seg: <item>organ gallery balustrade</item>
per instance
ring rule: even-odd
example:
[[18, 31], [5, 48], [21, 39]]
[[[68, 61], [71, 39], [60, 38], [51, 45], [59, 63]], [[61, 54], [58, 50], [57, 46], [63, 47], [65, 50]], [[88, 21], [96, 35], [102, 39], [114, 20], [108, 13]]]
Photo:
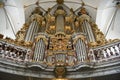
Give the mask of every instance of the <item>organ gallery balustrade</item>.
[[1, 58], [5, 58], [11, 60], [16, 61], [20, 62], [18, 61], [23, 62], [28, 61], [32, 61], [32, 51], [31, 50], [24, 47], [21, 47], [14, 44], [9, 43], [2, 41], [0, 41], [0, 56]]
[[102, 62], [109, 61], [113, 60], [120, 59], [120, 41], [118, 41], [116, 42], [110, 43], [103, 46], [100, 46], [95, 48], [91, 48], [88, 55], [89, 55], [90, 61], [93, 62]]

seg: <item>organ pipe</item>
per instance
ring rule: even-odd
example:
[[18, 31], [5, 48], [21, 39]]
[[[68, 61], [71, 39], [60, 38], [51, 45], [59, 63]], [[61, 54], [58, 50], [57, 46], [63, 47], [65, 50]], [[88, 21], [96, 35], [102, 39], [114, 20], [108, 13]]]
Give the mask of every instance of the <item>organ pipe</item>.
[[39, 25], [37, 21], [35, 19], [30, 25], [30, 26], [27, 32], [25, 39], [25, 41], [32, 41], [33, 43], [34, 38], [37, 33], [39, 29]]
[[84, 62], [85, 61], [87, 56], [85, 43], [80, 39], [78, 39], [75, 45], [76, 45], [75, 49], [76, 51], [78, 62]]
[[58, 15], [56, 18], [56, 23], [57, 27], [56, 28], [56, 32], [64, 32], [64, 16], [62, 15]]
[[45, 50], [45, 44], [43, 40], [44, 39], [41, 39], [36, 43], [34, 55], [34, 60], [37, 61], [43, 61], [44, 60]]
[[82, 24], [82, 26], [84, 30], [83, 29], [84, 33], [88, 34], [87, 35], [87, 38], [88, 42], [95, 42], [95, 39], [92, 31], [91, 26], [87, 20], [84, 20]]

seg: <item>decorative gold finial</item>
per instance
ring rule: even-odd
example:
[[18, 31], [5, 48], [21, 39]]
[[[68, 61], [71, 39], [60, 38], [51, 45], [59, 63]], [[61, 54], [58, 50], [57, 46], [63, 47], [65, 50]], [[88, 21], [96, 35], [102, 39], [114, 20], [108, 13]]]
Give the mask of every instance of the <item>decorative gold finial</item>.
[[81, 5], [83, 6], [81, 7], [85, 6], [85, 4], [83, 1]]
[[37, 0], [36, 5], [39, 6], [39, 1], [38, 2]]
[[82, 7], [85, 6], [85, 2], [84, 4], [83, 0], [80, 1], [82, 2], [81, 5]]
[[4, 7], [4, 3], [2, 2], [0, 2], [0, 8], [3, 8]]
[[59, 4], [63, 4], [64, 2], [64, 0], [57, 0], [55, 1]]

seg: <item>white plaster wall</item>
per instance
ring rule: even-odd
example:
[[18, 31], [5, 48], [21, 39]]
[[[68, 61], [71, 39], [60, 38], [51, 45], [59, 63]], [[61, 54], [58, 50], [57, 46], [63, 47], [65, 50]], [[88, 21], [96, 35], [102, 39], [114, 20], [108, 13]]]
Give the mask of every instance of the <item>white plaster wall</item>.
[[[111, 27], [110, 25], [111, 23], [111, 21], [116, 9], [115, 4], [116, 3], [112, 1], [114, 0], [103, 0], [99, 7], [98, 8], [96, 22], [99, 27], [105, 35], [107, 39], [111, 39], [120, 38], [120, 34], [119, 36], [120, 32], [120, 25], [119, 27], [120, 23], [120, 14], [119, 16], [120, 12], [120, 10], [119, 12], [120, 8], [119, 7], [117, 14], [115, 18], [115, 23], [113, 20], [114, 24], [111, 25]], [[110, 29], [109, 30], [109, 25], [110, 27]], [[108, 29], [108, 34], [107, 32]]]
[[108, 33], [106, 37], [108, 39], [116, 39], [116, 38], [120, 39], [120, 8], [119, 8], [116, 14], [117, 14], [115, 17], [115, 22], [112, 23], [111, 28], [110, 28]]
[[[6, 36], [14, 39], [15, 39], [15, 35], [16, 33], [21, 27], [25, 22], [24, 14], [23, 5], [21, 5], [21, 1], [19, 0], [9, 0], [5, 1], [7, 0], [1, 0], [6, 3], [5, 4], [4, 8], [0, 8], [0, 20], [1, 18], [0, 27], [0, 34], [4, 34], [5, 38]], [[9, 18], [9, 21], [8, 19], [5, 12], [6, 11]], [[12, 27], [10, 26], [12, 25]], [[11, 22], [11, 25], [10, 24]]]

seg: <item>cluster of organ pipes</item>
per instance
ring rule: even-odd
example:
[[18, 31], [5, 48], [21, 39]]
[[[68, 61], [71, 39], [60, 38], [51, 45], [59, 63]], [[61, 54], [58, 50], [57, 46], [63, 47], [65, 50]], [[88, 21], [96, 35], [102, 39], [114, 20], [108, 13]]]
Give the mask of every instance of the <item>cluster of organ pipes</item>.
[[[29, 42], [29, 41], [33, 43], [33, 48], [32, 46], [33, 51], [33, 55], [32, 57], [33, 61], [37, 62], [41, 62], [46, 64], [50, 66], [58, 65], [62, 65], [71, 66], [85, 62], [93, 61], [96, 60], [97, 55], [92, 53], [97, 53], [93, 49], [91, 50], [89, 45], [88, 44], [92, 42], [96, 42], [99, 38], [97, 39], [93, 30], [95, 29], [91, 23], [93, 23], [90, 16], [89, 17], [88, 13], [84, 7], [81, 7], [79, 11], [75, 12], [74, 13], [73, 9], [65, 8], [65, 4], [61, 4], [48, 9], [48, 10], [44, 15], [43, 13], [40, 8], [41, 7], [36, 7], [32, 14], [31, 13], [30, 22], [29, 28], [27, 28], [26, 33], [24, 40]], [[94, 30], [99, 33], [101, 32], [98, 30]], [[98, 35], [97, 37], [99, 37]], [[104, 37], [103, 35], [102, 37]], [[100, 42], [99, 40], [98, 42]], [[92, 56], [93, 55], [95, 56]]]
[[37, 34], [39, 29], [39, 25], [36, 20], [34, 21], [30, 24], [30, 25], [25, 38], [25, 41], [33, 41], [34, 39], [35, 34]]
[[35, 54], [34, 56], [34, 60], [37, 61], [43, 61], [44, 57], [44, 54], [42, 53], [45, 53], [45, 44], [43, 40], [44, 39], [40, 39], [37, 43], [35, 47], [35, 49], [34, 53], [38, 53], [40, 54]]

